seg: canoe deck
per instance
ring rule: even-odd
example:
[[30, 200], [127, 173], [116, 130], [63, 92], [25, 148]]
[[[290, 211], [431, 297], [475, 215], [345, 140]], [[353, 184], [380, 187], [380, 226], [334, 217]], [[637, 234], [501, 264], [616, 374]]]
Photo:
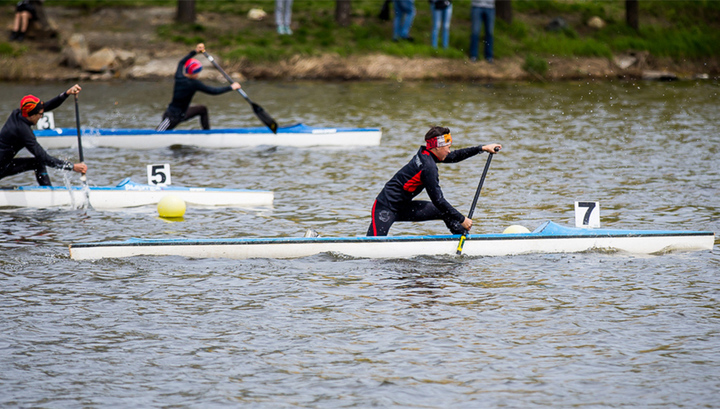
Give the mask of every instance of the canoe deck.
[[42, 208], [73, 206], [85, 203], [89, 194], [90, 206], [95, 209], [113, 209], [156, 205], [164, 197], [170, 195], [176, 196], [185, 201], [188, 206], [205, 207], [250, 207], [272, 206], [274, 195], [272, 191], [240, 189], [203, 188], [199, 187], [159, 186], [137, 184], [126, 178], [116, 186], [96, 187], [90, 186], [87, 193], [81, 186], [66, 187], [30, 186], [24, 186], [8, 188], [0, 188], [0, 207], [19, 207]]
[[[299, 258], [324, 253], [335, 253], [360, 258], [410, 258], [418, 256], [432, 256], [455, 255], [460, 235], [435, 235], [429, 236], [367, 237], [267, 238], [197, 239], [133, 239], [117, 242], [79, 243], [70, 245], [70, 257], [77, 260], [142, 256], [182, 256], [192, 258], [225, 258], [238, 259], [261, 258]], [[639, 254], [660, 254], [675, 251], [711, 250], [714, 244], [714, 232], [589, 229], [565, 227], [547, 221], [531, 233], [469, 235], [464, 245], [463, 254], [469, 256], [502, 256], [535, 253], [569, 253], [598, 250], [608, 250]]]
[[[297, 124], [292, 126], [280, 127], [275, 135], [267, 127], [200, 130], [174, 130], [159, 132], [149, 129], [85, 129], [81, 130], [83, 147], [134, 149], [153, 149], [179, 145], [195, 146], [202, 148], [229, 148], [250, 147], [267, 145], [272, 146], [308, 147], [319, 146], [336, 147], [379, 146], [383, 131], [379, 128], [334, 128], [312, 127], [302, 124]], [[38, 142], [46, 149], [77, 148], [77, 130], [73, 128], [56, 128], [34, 131]]]

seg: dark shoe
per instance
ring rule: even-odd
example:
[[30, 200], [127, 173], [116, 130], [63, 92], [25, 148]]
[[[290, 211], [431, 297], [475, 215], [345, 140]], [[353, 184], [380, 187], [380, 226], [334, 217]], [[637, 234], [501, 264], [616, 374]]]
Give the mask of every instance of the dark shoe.
[[10, 38], [9, 36], [9, 41], [14, 41], [16, 38], [18, 33], [15, 31], [11, 31]]
[[475, 57], [470, 57], [470, 61], [473, 62], [477, 62], [477, 58]]
[[15, 42], [16, 41], [21, 42], [23, 41], [25, 37], [25, 33], [23, 32], [18, 32], [16, 36]]
[[396, 42], [396, 44], [399, 40], [396, 38], [394, 38], [393, 37], [392, 42]]
[[409, 36], [403, 39], [409, 42], [413, 42], [415, 41], [413, 37]]

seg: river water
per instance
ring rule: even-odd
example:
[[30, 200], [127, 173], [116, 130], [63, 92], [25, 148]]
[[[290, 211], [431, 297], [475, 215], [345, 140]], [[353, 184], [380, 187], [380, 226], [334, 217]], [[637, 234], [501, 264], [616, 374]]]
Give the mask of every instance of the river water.
[[[380, 147], [344, 149], [271, 147], [215, 150], [181, 147], [144, 151], [85, 148], [90, 185], [114, 185], [126, 176], [144, 184], [147, 164], [169, 163], [175, 185], [264, 189], [275, 191], [274, 207], [253, 209], [188, 209], [183, 222], [159, 220], [154, 208], [111, 211], [0, 209], [0, 407], [372, 407], [717, 407], [720, 388], [720, 249], [655, 256], [597, 253], [480, 258], [433, 257], [379, 260], [352, 259], [330, 254], [295, 260], [236, 260], [147, 257], [81, 262], [69, 260], [67, 244], [132, 238], [299, 237], [310, 227], [324, 236], [355, 236], [366, 232], [371, 204], [384, 183], [413, 155], [430, 125], [443, 124], [452, 130], [455, 148], [499, 141], [505, 147], [492, 162], [475, 215], [475, 232], [499, 232], [512, 223], [533, 229], [545, 220], [573, 226], [575, 200], [600, 201], [602, 227], [720, 231], [720, 88], [716, 82], [651, 83], [629, 82], [534, 84], [249, 82], [243, 85], [250, 96], [283, 125], [301, 122], [316, 126], [383, 127]], [[86, 83], [79, 102], [82, 127], [155, 127], [170, 97], [171, 82]], [[466, 214], [485, 161], [485, 155], [439, 169], [446, 198]], [[239, 95], [197, 96], [195, 102], [208, 105], [214, 127], [261, 126]], [[32, 93], [46, 100], [72, 83], [0, 84], [3, 121], [24, 94]], [[390, 234], [445, 234], [441, 222], [395, 224]], [[72, 99], [54, 111], [56, 126], [75, 127]], [[36, 183], [30, 172], [1, 180], [2, 186]], [[77, 151], [53, 150], [50, 154], [77, 162]], [[56, 186], [67, 176], [56, 170], [51, 175]], [[69, 183], [80, 185], [75, 173]]]

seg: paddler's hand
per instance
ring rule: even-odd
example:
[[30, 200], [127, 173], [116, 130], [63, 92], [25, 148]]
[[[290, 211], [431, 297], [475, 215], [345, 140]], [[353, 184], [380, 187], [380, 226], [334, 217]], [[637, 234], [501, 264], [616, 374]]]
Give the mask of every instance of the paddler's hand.
[[472, 220], [466, 217], [462, 224], [461, 223], [462, 227], [469, 231], [471, 228], [473, 224]]
[[81, 87], [77, 84], [74, 85], [66, 91], [67, 96], [68, 95], [75, 94], [79, 94], [80, 90], [81, 92]]
[[77, 163], [73, 165], [73, 171], [79, 173], [87, 173], [87, 165], [83, 163]]
[[204, 43], [199, 43], [198, 45], [197, 43], [196, 50], [195, 48], [196, 53], [203, 53], [205, 52], [205, 48]]
[[490, 153], [496, 153], [503, 148], [501, 144], [489, 144], [487, 145], [482, 146], [481, 150]]
[[241, 85], [239, 83], [235, 82], [234, 81], [231, 85], [231, 87], [233, 90], [237, 90], [241, 88]]

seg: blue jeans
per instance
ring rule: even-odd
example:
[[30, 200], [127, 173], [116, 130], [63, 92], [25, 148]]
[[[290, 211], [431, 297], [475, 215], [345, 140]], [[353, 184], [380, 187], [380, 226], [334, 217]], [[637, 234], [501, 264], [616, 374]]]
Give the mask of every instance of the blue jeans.
[[393, 0], [394, 10], [395, 15], [393, 27], [393, 40], [401, 39], [407, 39], [416, 13], [414, 2], [414, 0]]
[[447, 49], [449, 45], [449, 32], [452, 13], [452, 3], [445, 9], [435, 9], [435, 3], [431, 3], [432, 21], [432, 26], [431, 43], [433, 48], [437, 48], [438, 40], [438, 34], [442, 26], [442, 45], [444, 49]]
[[471, 27], [470, 50], [470, 57], [477, 59], [478, 57], [479, 39], [481, 21], [484, 26], [484, 55], [485, 59], [491, 62], [493, 61], [493, 37], [495, 14], [495, 8], [471, 7]]

